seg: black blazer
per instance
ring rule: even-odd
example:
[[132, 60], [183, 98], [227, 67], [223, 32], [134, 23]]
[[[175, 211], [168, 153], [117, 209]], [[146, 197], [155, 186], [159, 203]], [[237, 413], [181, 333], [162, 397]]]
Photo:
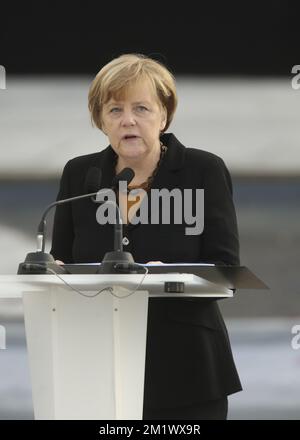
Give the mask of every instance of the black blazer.
[[[226, 328], [216, 301], [200, 301], [196, 299], [151, 298], [149, 302], [144, 404], [148, 408], [171, 407], [199, 403], [213, 399], [218, 399], [242, 389], [234, 363]], [[159, 260], [170, 263], [181, 262], [208, 262], [232, 265], [239, 265], [239, 246], [236, 217], [232, 197], [232, 187], [230, 175], [222, 159], [211, 153], [202, 150], [184, 147], [173, 134], [163, 134], [161, 139], [168, 149], [163, 161], [152, 183], [152, 188], [204, 189], [204, 232], [200, 235], [185, 235], [185, 228], [191, 225], [181, 224], [170, 224], [144, 224], [130, 225], [124, 228], [124, 234], [130, 242], [123, 250], [131, 252], [136, 262], [144, 263], [151, 260]], [[96, 211], [99, 206], [88, 199], [56, 207], [51, 254], [67, 263], [92, 262], [101, 261], [105, 253], [113, 248], [113, 225], [99, 225], [96, 220]], [[88, 170], [92, 165], [102, 168], [102, 188], [110, 188], [114, 174], [114, 153], [110, 145], [104, 151], [75, 158], [69, 161], [64, 168], [57, 200], [84, 194], [84, 182]], [[151, 207], [149, 201], [149, 219], [151, 214]]]

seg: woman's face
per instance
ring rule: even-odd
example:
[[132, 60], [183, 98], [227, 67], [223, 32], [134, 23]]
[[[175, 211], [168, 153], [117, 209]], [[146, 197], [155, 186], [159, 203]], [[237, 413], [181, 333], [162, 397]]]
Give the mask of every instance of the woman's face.
[[125, 159], [140, 159], [160, 148], [160, 143], [159, 139], [160, 133], [164, 128], [166, 123], [166, 115], [161, 106], [150, 82], [146, 80], [142, 80], [129, 87], [123, 97], [118, 100], [112, 98], [103, 106], [102, 115], [102, 130], [108, 137], [111, 145], [117, 155]]

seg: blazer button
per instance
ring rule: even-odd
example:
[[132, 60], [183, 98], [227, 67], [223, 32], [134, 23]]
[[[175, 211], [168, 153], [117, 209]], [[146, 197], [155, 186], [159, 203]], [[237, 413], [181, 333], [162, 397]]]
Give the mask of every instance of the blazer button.
[[127, 237], [125, 236], [122, 241], [123, 245], [127, 246], [129, 243], [129, 241]]

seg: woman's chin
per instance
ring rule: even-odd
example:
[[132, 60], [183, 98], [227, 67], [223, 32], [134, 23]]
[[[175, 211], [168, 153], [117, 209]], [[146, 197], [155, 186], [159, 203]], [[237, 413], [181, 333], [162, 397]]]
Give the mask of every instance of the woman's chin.
[[122, 151], [120, 151], [120, 156], [121, 156], [125, 159], [137, 159], [142, 158], [145, 152], [144, 148], [134, 147], [129, 147], [125, 149], [122, 149]]

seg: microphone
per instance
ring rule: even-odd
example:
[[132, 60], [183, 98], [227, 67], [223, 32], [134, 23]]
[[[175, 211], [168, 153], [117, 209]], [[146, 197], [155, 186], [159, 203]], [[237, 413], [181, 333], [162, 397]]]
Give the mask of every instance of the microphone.
[[[114, 234], [114, 251], [123, 250], [123, 223], [119, 207], [116, 203], [117, 212], [115, 229]], [[125, 167], [119, 174], [115, 176], [112, 182], [112, 187], [113, 189], [117, 189], [119, 184], [119, 182], [126, 182], [127, 186], [132, 181], [135, 175], [134, 171], [131, 168]]]
[[[122, 224], [123, 224], [121, 215], [120, 210], [118, 204], [111, 200], [105, 201], [100, 201], [96, 199], [92, 198], [92, 201], [102, 205], [106, 203], [113, 205], [116, 210], [116, 223], [114, 229], [114, 251], [123, 251], [123, 235]], [[134, 171], [130, 168], [124, 168], [121, 172], [114, 177], [110, 188], [116, 191], [120, 182], [126, 182], [127, 186], [131, 182], [135, 175]], [[109, 190], [106, 189], [98, 191], [98, 195], [103, 194]]]
[[[114, 251], [106, 252], [99, 268], [98, 273], [106, 274], [117, 273], [129, 273], [136, 270], [136, 265], [133, 258], [132, 254], [128, 252], [123, 252], [123, 224], [120, 209], [117, 203], [110, 201], [102, 202], [101, 200], [101, 204], [107, 203], [111, 203], [116, 209], [116, 222], [114, 226]], [[130, 168], [124, 168], [119, 174], [115, 176], [112, 182], [112, 189], [117, 190], [120, 181], [127, 182], [127, 186], [131, 182], [135, 175], [134, 171]]]
[[37, 274], [46, 273], [48, 268], [50, 268], [57, 273], [66, 273], [66, 270], [61, 266], [56, 263], [52, 255], [45, 252], [46, 219], [48, 212], [55, 206], [89, 197], [95, 196], [99, 190], [101, 179], [101, 169], [93, 167], [88, 170], [86, 177], [84, 186], [85, 190], [90, 192], [86, 194], [66, 199], [59, 200], [48, 205], [43, 214], [38, 227], [37, 236], [37, 248], [36, 252], [32, 252], [27, 254], [25, 261], [19, 264], [18, 274], [26, 274], [33, 273]]
[[117, 188], [120, 181], [126, 181], [127, 183], [127, 185], [132, 181], [135, 175], [134, 171], [130, 168], [126, 167], [117, 175], [114, 178], [112, 182], [112, 188]]

